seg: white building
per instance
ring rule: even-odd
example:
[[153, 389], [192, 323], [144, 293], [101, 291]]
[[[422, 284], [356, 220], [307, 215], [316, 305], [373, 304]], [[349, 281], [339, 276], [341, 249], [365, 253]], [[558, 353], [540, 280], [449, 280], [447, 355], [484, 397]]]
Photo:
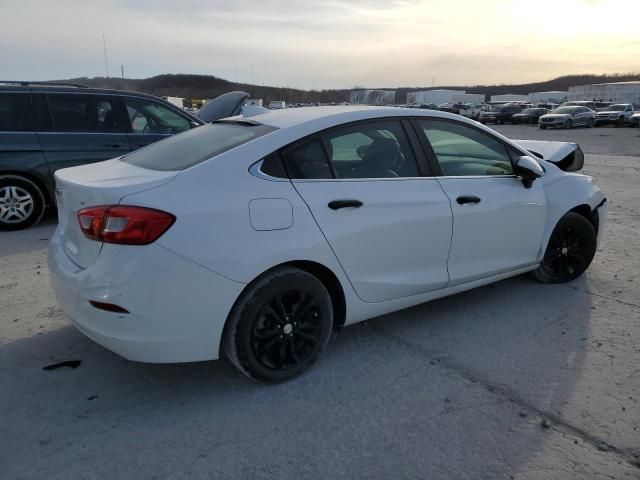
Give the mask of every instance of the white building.
[[387, 90], [353, 90], [350, 95], [350, 103], [354, 104], [377, 105], [381, 106], [394, 104], [395, 100], [396, 92]]
[[464, 103], [477, 104], [481, 104], [485, 102], [485, 94], [462, 93], [464, 94], [459, 94], [453, 95], [452, 103], [461, 103], [466, 104]]
[[621, 103], [632, 103], [640, 106], [640, 81], [633, 81], [631, 82], [626, 82], [606, 83], [575, 86], [569, 87], [568, 101], [579, 100], [594, 100], [607, 101]]
[[545, 92], [535, 92], [529, 94], [529, 101], [532, 103], [553, 103], [558, 104], [566, 101], [568, 97], [569, 91], [547, 91]]
[[409, 105], [415, 105], [434, 104], [438, 105], [446, 103], [455, 103], [454, 96], [465, 95], [466, 91], [441, 89], [436, 89], [432, 90], [412, 92], [407, 93], [406, 103]]
[[529, 95], [511, 94], [503, 94], [501, 95], [495, 95], [491, 96], [490, 102], [529, 102]]
[[263, 107], [263, 99], [247, 99], [245, 105], [252, 106], [256, 106]]

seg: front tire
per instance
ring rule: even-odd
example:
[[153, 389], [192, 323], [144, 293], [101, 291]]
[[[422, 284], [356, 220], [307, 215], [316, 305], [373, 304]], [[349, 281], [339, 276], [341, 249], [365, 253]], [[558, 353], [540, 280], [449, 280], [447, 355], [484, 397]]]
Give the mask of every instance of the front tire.
[[313, 365], [329, 340], [333, 324], [333, 308], [331, 298], [325, 286], [314, 276], [304, 271], [291, 267], [279, 267], [261, 276], [244, 291], [236, 303], [227, 322], [223, 336], [223, 348], [228, 359], [244, 374], [255, 380], [268, 383], [275, 383], [288, 380], [301, 374]]
[[588, 121], [587, 127], [589, 128], [593, 128], [595, 123], [593, 118]]
[[569, 212], [560, 219], [553, 231], [549, 240], [545, 254], [539, 268], [532, 272], [533, 277], [543, 283], [563, 283], [571, 281], [577, 278], [585, 272], [593, 260], [597, 246], [597, 233], [592, 223], [586, 217], [574, 212]]
[[27, 178], [15, 175], [0, 175], [0, 229], [5, 231], [25, 229], [39, 222], [44, 213], [46, 204], [43, 193], [37, 185]]
[[567, 129], [571, 129], [572, 127], [572, 122], [571, 120], [567, 120], [565, 123], [564, 128]]

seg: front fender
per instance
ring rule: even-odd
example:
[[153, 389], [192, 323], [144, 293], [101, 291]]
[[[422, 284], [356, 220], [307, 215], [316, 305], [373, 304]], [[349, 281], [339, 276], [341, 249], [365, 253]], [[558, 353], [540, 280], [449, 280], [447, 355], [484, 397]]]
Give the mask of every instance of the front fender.
[[592, 212], [597, 209], [598, 215], [598, 242], [601, 239], [607, 212], [607, 207], [604, 194], [593, 182], [591, 177], [579, 174], [558, 173], [543, 177], [544, 189], [547, 202], [547, 219], [542, 247], [538, 259], [542, 259], [552, 232], [561, 217], [572, 210], [586, 205]]

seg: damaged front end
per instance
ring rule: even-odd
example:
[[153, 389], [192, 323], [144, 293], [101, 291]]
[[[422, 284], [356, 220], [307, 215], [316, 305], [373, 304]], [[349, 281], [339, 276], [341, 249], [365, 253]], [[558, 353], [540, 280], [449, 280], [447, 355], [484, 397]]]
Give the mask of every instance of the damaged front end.
[[532, 154], [539, 158], [552, 163], [564, 171], [569, 172], [576, 172], [581, 170], [584, 165], [584, 154], [581, 149], [576, 143], [566, 142], [543, 141], [523, 140], [514, 140], [514, 142], [527, 150]]

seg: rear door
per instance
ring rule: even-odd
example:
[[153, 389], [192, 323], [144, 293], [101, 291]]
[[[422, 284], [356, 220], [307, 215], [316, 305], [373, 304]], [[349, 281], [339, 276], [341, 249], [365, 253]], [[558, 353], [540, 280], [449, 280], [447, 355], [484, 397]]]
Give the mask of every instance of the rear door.
[[285, 164], [294, 186], [306, 203], [345, 271], [359, 297], [366, 302], [380, 302], [418, 294], [441, 288], [448, 282], [447, 262], [452, 230], [451, 210], [446, 196], [435, 178], [421, 176], [424, 172], [412, 132], [405, 127], [409, 124], [393, 119], [348, 124], [302, 142], [284, 151]]
[[453, 217], [453, 235], [448, 265], [450, 280], [449, 286], [468, 282], [535, 264], [542, 245], [542, 238], [546, 221], [546, 201], [541, 182], [534, 182], [531, 188], [525, 188], [521, 180], [513, 174], [512, 157], [509, 147], [487, 132], [459, 122], [434, 118], [416, 121], [419, 132], [423, 134], [442, 173], [438, 180], [450, 201]]
[[175, 108], [145, 97], [125, 96], [123, 98], [128, 117], [128, 122], [130, 126], [129, 141], [133, 150], [140, 148], [178, 133], [188, 130], [193, 127], [191, 119]]
[[111, 95], [66, 92], [60, 93], [34, 94], [34, 100], [37, 111], [38, 137], [47, 161], [52, 172], [62, 168], [72, 167], [101, 161], [120, 156], [131, 151], [127, 135], [128, 125], [123, 105], [119, 96]]

